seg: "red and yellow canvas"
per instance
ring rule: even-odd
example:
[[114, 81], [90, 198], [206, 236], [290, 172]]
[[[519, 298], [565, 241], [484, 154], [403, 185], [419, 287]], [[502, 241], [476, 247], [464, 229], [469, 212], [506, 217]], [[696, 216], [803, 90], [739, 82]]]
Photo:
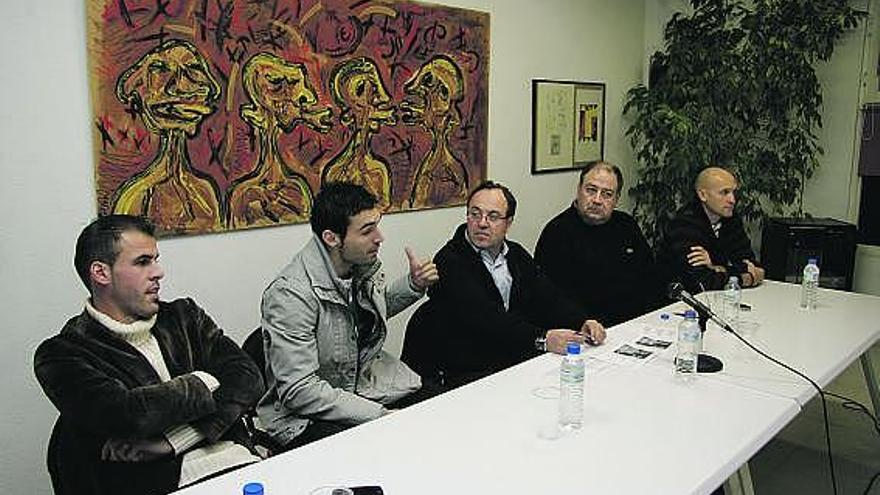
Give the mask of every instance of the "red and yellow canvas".
[[481, 12], [418, 3], [368, 0], [88, 0], [88, 35], [94, 126], [95, 170], [99, 214], [126, 213], [150, 217], [161, 235], [202, 233], [304, 222], [309, 218], [313, 195], [328, 181], [352, 181], [366, 186], [389, 212], [464, 204], [468, 189], [486, 176], [488, 96], [489, 15]]

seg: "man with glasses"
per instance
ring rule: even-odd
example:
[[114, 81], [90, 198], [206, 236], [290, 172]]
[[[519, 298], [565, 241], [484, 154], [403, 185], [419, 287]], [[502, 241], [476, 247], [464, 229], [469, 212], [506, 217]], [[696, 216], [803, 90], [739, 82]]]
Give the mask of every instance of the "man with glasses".
[[568, 341], [600, 343], [606, 338], [602, 324], [587, 318], [586, 312], [563, 295], [538, 269], [529, 253], [521, 245], [505, 238], [516, 211], [516, 199], [505, 186], [489, 181], [477, 187], [468, 197], [466, 223], [457, 228], [452, 239], [437, 253], [434, 260], [440, 273], [440, 281], [428, 291], [429, 300], [420, 307], [409, 322], [402, 358], [421, 375], [424, 381], [440, 388], [451, 388], [511, 366], [545, 351], [564, 353]]
[[735, 176], [727, 170], [717, 167], [707, 167], [698, 174], [695, 183], [695, 195], [692, 201], [679, 210], [667, 228], [664, 240], [658, 255], [663, 267], [668, 271], [666, 278], [683, 284], [688, 291], [714, 290], [723, 288], [730, 276], [737, 276], [742, 287], [757, 286], [763, 282], [765, 272], [758, 264], [741, 219], [734, 211], [738, 186]]
[[612, 326], [641, 315], [653, 308], [660, 299], [660, 285], [655, 274], [652, 252], [639, 226], [629, 214], [615, 209], [623, 187], [622, 173], [616, 165], [602, 161], [592, 161], [581, 171], [575, 198], [570, 207], [548, 222], [541, 234], [535, 252], [536, 262], [552, 281], [578, 303], [606, 326]]

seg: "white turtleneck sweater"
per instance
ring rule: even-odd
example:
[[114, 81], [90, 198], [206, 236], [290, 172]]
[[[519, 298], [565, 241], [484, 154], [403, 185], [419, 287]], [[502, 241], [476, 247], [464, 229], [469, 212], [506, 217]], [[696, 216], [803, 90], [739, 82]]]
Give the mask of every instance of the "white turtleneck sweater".
[[[230, 441], [222, 441], [211, 444], [204, 444], [196, 449], [192, 448], [205, 439], [204, 435], [187, 423], [170, 428], [163, 434], [173, 449], [175, 456], [183, 455], [180, 477], [178, 486], [183, 487], [210, 475], [233, 467], [258, 461], [259, 458], [251, 454], [245, 447]], [[156, 321], [156, 315], [147, 320], [137, 320], [128, 324], [119, 322], [94, 308], [88, 299], [85, 303], [85, 310], [97, 321], [117, 336], [131, 345], [146, 358], [163, 382], [172, 379], [169, 372], [157, 340], [151, 331]], [[220, 387], [219, 381], [209, 373], [196, 370], [191, 373], [197, 377], [213, 392]]]

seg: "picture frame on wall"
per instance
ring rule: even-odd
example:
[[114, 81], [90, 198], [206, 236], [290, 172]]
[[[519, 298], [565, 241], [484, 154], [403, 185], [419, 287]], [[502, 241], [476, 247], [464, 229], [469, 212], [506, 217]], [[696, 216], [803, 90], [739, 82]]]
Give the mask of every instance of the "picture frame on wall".
[[532, 81], [532, 151], [531, 170], [533, 174], [563, 171], [581, 168], [591, 161], [604, 159], [605, 99], [605, 84], [598, 82], [585, 82], [536, 79]]

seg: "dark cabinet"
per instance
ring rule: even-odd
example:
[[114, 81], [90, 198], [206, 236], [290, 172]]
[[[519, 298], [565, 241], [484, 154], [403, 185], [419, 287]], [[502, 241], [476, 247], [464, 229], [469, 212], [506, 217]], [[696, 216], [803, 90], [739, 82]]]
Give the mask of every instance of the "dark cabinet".
[[857, 231], [855, 225], [829, 218], [770, 218], [765, 224], [762, 234], [761, 262], [766, 271], [766, 278], [785, 282], [800, 283], [803, 269], [810, 257], [817, 257], [820, 270], [820, 287], [847, 290], [852, 290]]

